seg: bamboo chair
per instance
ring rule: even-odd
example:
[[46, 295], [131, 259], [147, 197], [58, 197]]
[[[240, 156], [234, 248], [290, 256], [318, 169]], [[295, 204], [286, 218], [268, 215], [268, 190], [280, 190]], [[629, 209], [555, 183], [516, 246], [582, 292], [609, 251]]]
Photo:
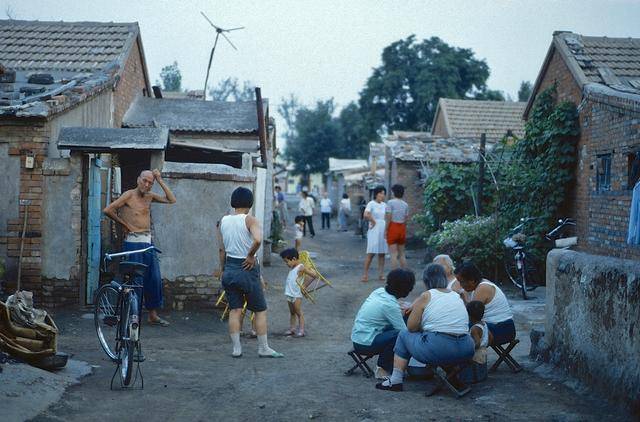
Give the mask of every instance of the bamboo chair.
[[321, 288], [327, 286], [332, 287], [331, 282], [323, 276], [317, 268], [308, 251], [301, 251], [299, 255], [300, 260], [306, 268], [312, 269], [318, 276], [317, 278], [310, 280], [305, 280], [304, 274], [296, 280], [296, 282], [300, 288], [301, 292], [305, 298], [314, 304], [317, 303], [313, 293]]

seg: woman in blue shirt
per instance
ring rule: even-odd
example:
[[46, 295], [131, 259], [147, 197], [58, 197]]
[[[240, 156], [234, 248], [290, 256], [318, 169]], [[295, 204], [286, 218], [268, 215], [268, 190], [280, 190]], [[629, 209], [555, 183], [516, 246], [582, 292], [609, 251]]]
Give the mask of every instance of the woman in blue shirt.
[[406, 330], [406, 326], [398, 300], [407, 296], [412, 291], [415, 284], [415, 276], [412, 271], [397, 269], [390, 272], [387, 277], [386, 286], [374, 290], [364, 302], [357, 313], [351, 335], [355, 352], [362, 354], [378, 354], [378, 367], [383, 369], [376, 371], [376, 378], [382, 378], [393, 369], [394, 344], [400, 330]]

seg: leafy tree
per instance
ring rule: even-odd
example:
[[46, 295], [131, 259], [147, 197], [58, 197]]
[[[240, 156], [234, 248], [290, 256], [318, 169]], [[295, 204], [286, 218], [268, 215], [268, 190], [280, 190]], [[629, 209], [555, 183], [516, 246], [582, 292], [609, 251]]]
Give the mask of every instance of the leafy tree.
[[413, 35], [405, 39], [397, 41], [384, 48], [382, 55], [382, 65], [374, 69], [360, 95], [359, 103], [364, 120], [377, 130], [426, 130], [431, 126], [439, 98], [464, 98], [473, 97], [473, 93], [486, 91], [486, 81], [489, 76], [489, 68], [485, 61], [475, 58], [472, 50], [450, 46], [439, 38], [434, 37], [418, 42]]
[[475, 94], [473, 99], [477, 100], [500, 101], [504, 101], [506, 100], [503, 92], [498, 90], [485, 89], [480, 91]]
[[518, 91], [518, 101], [523, 102], [527, 102], [529, 99], [532, 93], [532, 86], [531, 82], [527, 81], [522, 81], [520, 87]]
[[214, 100], [219, 101], [250, 101], [255, 100], [255, 85], [250, 81], [239, 82], [237, 78], [228, 77], [228, 78], [222, 80], [213, 88], [209, 92], [210, 97]]
[[364, 119], [357, 104], [353, 102], [342, 109], [338, 117], [338, 121], [340, 130], [340, 135], [336, 146], [336, 150], [334, 156], [338, 158], [366, 158], [369, 153], [369, 143], [377, 141], [379, 137], [375, 131]]
[[291, 93], [288, 98], [281, 98], [281, 102], [278, 108], [278, 112], [282, 117], [285, 121], [286, 129], [283, 134], [284, 138], [288, 141], [295, 137], [295, 121], [297, 112], [301, 106], [299, 99], [295, 95]]
[[160, 73], [160, 76], [162, 80], [163, 89], [167, 91], [181, 91], [181, 86], [182, 76], [180, 70], [179, 70], [177, 61], [174, 61], [172, 65], [170, 65], [163, 67]]
[[340, 134], [340, 126], [337, 119], [333, 117], [335, 106], [332, 99], [325, 101], [318, 101], [314, 108], [301, 107], [296, 111], [293, 135], [288, 140], [284, 158], [294, 163], [294, 173], [307, 176], [311, 173], [328, 171], [328, 159], [336, 150], [338, 138]]

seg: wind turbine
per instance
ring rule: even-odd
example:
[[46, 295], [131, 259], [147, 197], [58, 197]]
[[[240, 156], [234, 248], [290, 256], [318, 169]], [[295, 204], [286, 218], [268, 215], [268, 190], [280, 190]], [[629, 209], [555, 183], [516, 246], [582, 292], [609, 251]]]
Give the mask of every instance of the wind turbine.
[[239, 27], [227, 29], [224, 29], [213, 24], [211, 20], [201, 11], [200, 13], [215, 30], [216, 31], [216, 35], [213, 47], [211, 51], [205, 79], [203, 97], [206, 102], [207, 90], [207, 85], [211, 67], [214, 54], [218, 41], [220, 35], [236, 50], [237, 50], [236, 46], [230, 40], [225, 33], [242, 29], [245, 27]]

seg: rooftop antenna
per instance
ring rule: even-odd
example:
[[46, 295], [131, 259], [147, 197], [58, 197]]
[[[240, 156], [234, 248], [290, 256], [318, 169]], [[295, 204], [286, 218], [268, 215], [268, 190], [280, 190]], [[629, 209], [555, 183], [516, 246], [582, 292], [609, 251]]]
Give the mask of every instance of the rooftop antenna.
[[207, 85], [211, 67], [214, 54], [220, 35], [236, 50], [238, 49], [225, 34], [225, 32], [229, 32], [244, 29], [244, 27], [239, 27], [227, 29], [224, 29], [213, 24], [211, 20], [201, 11], [202, 16], [206, 19], [209, 24], [215, 29], [216, 35], [213, 47], [211, 52], [207, 69], [205, 81], [204, 86], [204, 93], [203, 97], [206, 102], [207, 90]]

